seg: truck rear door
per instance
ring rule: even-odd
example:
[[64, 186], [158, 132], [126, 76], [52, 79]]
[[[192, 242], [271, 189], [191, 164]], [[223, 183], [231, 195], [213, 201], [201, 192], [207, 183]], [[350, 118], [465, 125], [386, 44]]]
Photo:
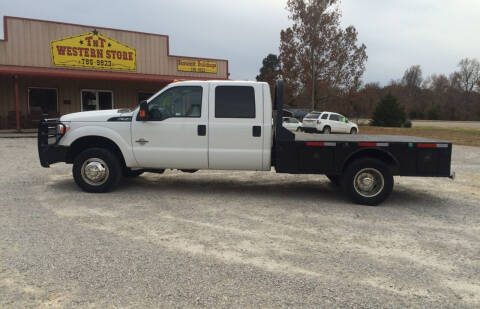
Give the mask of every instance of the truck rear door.
[[258, 170], [262, 170], [264, 134], [262, 127], [264, 123], [263, 106], [263, 90], [261, 84], [243, 82], [237, 83], [212, 83], [210, 87], [209, 101], [210, 105], [209, 112], [209, 159], [209, 169], [217, 169]]

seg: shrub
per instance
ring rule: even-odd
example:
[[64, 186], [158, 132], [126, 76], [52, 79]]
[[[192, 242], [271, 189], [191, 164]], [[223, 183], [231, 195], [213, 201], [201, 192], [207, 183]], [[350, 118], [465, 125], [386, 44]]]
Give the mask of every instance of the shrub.
[[412, 126], [412, 122], [410, 120], [406, 120], [403, 124], [402, 126], [405, 128], [411, 128]]
[[401, 127], [405, 123], [406, 119], [406, 114], [404, 108], [399, 105], [396, 98], [393, 95], [389, 94], [382, 98], [380, 103], [376, 107], [370, 124], [373, 126], [394, 127]]

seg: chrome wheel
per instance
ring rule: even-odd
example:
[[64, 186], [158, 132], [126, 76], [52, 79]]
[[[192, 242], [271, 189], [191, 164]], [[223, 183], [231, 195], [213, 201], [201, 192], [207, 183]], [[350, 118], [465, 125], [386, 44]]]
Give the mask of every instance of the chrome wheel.
[[362, 196], [367, 198], [371, 198], [376, 196], [380, 194], [384, 188], [385, 184], [384, 178], [381, 172], [376, 169], [372, 168], [364, 168], [357, 172], [354, 178], [354, 188], [357, 193]]
[[108, 166], [105, 161], [99, 158], [90, 158], [85, 160], [81, 168], [81, 175], [83, 180], [88, 184], [94, 186], [100, 186], [106, 182], [109, 176], [109, 170]]

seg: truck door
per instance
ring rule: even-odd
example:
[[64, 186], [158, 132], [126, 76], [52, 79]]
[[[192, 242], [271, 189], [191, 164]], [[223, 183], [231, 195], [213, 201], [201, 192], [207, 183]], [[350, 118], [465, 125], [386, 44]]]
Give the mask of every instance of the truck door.
[[139, 121], [133, 118], [132, 125], [132, 141], [134, 154], [139, 166], [147, 168], [167, 168], [200, 169], [208, 168], [208, 141], [207, 137], [208, 117], [208, 85], [187, 84], [170, 87], [150, 100], [148, 106], [148, 121]]
[[209, 112], [209, 169], [218, 169], [257, 170], [262, 170], [263, 154], [264, 130], [262, 129], [264, 121], [263, 116], [263, 90], [261, 84], [244, 83], [224, 84], [211, 84], [210, 89], [209, 101], [210, 105]]

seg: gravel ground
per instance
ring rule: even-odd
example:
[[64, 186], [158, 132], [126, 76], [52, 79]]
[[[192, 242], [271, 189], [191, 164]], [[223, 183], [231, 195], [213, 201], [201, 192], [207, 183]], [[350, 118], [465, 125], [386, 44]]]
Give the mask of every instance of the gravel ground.
[[168, 172], [164, 175], [146, 174], [136, 179], [125, 180], [118, 190], [109, 194], [89, 194], [81, 192], [73, 182], [70, 165], [58, 164], [46, 170], [39, 166], [35, 139], [0, 139], [0, 307], [282, 307], [435, 307], [480, 308], [480, 147], [454, 147], [454, 164], [458, 176], [455, 182], [445, 179], [397, 178], [394, 193], [381, 207], [364, 207], [351, 204], [322, 176], [277, 175], [273, 173], [208, 171], [191, 174]]

